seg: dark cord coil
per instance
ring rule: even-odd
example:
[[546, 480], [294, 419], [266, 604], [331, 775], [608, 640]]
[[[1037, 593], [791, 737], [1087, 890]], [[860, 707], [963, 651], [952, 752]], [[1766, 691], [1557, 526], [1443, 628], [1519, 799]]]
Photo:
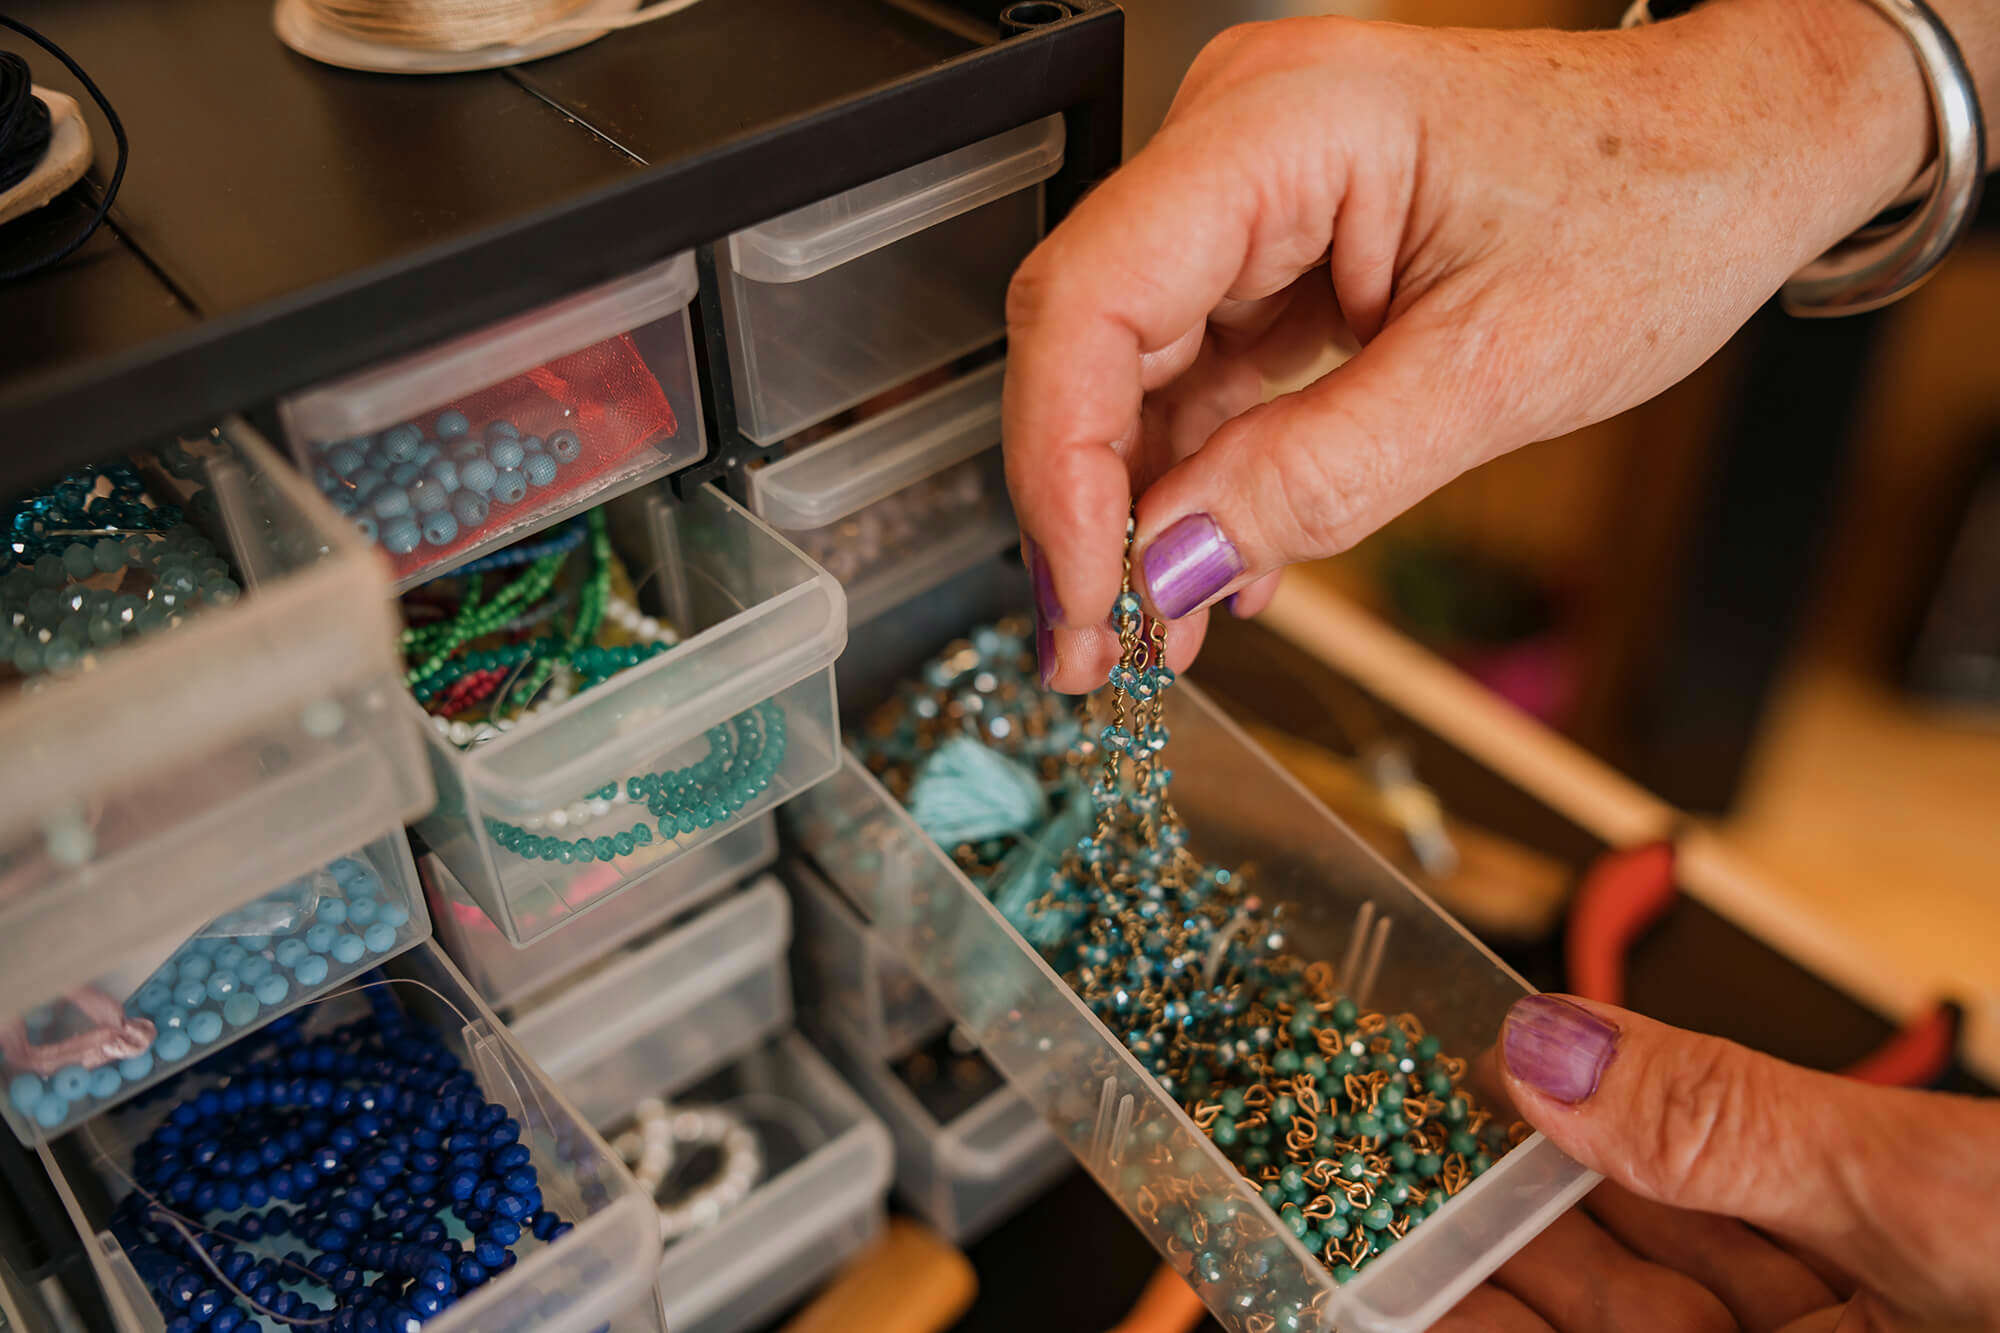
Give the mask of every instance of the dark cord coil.
[[[23, 181], [47, 152], [51, 131], [48, 107], [32, 94], [30, 69], [20, 56], [0, 51], [0, 192]], [[102, 111], [112, 131], [117, 150], [114, 169], [87, 225], [76, 235], [51, 252], [16, 266], [0, 268], [0, 281], [8, 281], [41, 271], [68, 257], [88, 241], [105, 220], [122, 182], [128, 155], [128, 143], [123, 125], [111, 104], [83, 69], [61, 48], [21, 22], [0, 15], [0, 26], [15, 31], [50, 53], [69, 70]]]

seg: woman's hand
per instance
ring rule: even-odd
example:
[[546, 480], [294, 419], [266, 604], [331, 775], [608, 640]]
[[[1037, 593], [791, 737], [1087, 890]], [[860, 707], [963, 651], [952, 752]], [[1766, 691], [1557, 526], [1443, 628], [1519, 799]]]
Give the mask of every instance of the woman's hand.
[[1500, 1040], [1506, 1091], [1525, 1117], [1571, 1156], [1609, 1177], [1579, 1210], [1562, 1217], [1436, 1327], [1433, 1333], [1582, 1333], [1618, 1329], [1884, 1333], [2000, 1327], [2000, 1104], [1953, 1096], [1878, 1088], [1788, 1065], [1720, 1040], [1684, 1032], [1608, 1007], [1541, 995], [1516, 1003]]
[[[1929, 151], [1929, 110], [1916, 64], [1893, 29], [1857, 0], [1718, 0], [1679, 20], [1625, 34], [1424, 30], [1317, 17], [1226, 31], [1198, 59], [1154, 141], [1077, 206], [1020, 268], [1009, 296], [1006, 461], [1045, 620], [1044, 669], [1056, 687], [1078, 692], [1100, 684], [1117, 651], [1104, 622], [1120, 584], [1127, 516], [1137, 498], [1137, 583], [1158, 613], [1176, 621], [1169, 659], [1183, 666], [1200, 642], [1204, 608], [1234, 593], [1239, 614], [1261, 608], [1277, 569], [1347, 548], [1427, 492], [1494, 455], [1595, 422], [1658, 393], [1697, 367], [1795, 270], [1851, 231], [1910, 182]], [[1339, 346], [1360, 351], [1304, 388], [1264, 405], [1265, 385], [1297, 381]]]

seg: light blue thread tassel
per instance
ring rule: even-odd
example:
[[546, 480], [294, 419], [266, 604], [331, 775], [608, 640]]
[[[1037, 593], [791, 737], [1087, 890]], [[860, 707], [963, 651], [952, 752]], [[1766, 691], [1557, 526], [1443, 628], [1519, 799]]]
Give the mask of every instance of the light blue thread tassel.
[[1060, 798], [1061, 812], [1032, 838], [1009, 853], [994, 873], [986, 891], [1005, 919], [1040, 951], [1046, 953], [1064, 943], [1080, 919], [1081, 912], [1036, 906], [1048, 891], [1051, 875], [1061, 867], [1066, 851], [1092, 829], [1095, 811], [1080, 783], [1067, 783]]
[[934, 841], [947, 848], [966, 842], [1025, 833], [1037, 827], [1048, 815], [1048, 800], [1037, 777], [1017, 763], [974, 740], [961, 736], [946, 740], [918, 769], [907, 802], [911, 815]]

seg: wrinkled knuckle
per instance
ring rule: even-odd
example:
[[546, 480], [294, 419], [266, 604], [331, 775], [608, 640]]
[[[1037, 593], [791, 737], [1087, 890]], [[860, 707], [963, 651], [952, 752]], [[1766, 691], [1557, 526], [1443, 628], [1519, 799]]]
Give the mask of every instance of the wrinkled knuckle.
[[1661, 1200], [1700, 1196], [1713, 1207], [1712, 1190], [1732, 1180], [1742, 1182], [1756, 1172], [1768, 1110], [1755, 1059], [1742, 1048], [1719, 1041], [1704, 1041], [1649, 1057], [1656, 1068], [1640, 1084], [1653, 1090], [1656, 1098], [1651, 1138], [1640, 1144], [1631, 1165], [1640, 1186]]
[[1031, 252], [1013, 274], [1006, 292], [1004, 308], [1007, 330], [1012, 334], [1032, 329], [1043, 323], [1056, 285], [1050, 270], [1055, 262], [1048, 247], [1044, 245]]

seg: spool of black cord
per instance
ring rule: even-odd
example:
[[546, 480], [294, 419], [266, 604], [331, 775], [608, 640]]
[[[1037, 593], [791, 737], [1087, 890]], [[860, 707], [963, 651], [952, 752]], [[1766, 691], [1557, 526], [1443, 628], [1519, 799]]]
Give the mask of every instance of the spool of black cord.
[[[21, 55], [0, 51], [0, 205], [15, 188], [33, 188], [29, 180], [49, 155], [57, 126], [48, 103], [35, 94], [31, 69]], [[60, 47], [19, 21], [0, 15], [0, 27], [17, 32], [51, 54], [66, 67], [102, 111], [114, 137], [117, 151], [113, 170], [95, 204], [90, 219], [80, 232], [53, 249], [22, 262], [11, 262], [4, 225], [0, 225], [0, 283], [43, 271], [76, 252], [102, 226], [122, 182], [128, 155], [128, 144], [123, 125], [112, 105], [82, 68]], [[82, 121], [66, 98], [59, 100], [70, 109], [69, 133], [81, 133]], [[78, 145], [79, 154], [88, 155], [86, 143]]]
[[0, 192], [4, 192], [21, 183], [46, 156], [51, 136], [51, 119], [48, 105], [34, 94], [30, 69], [25, 59], [12, 52], [0, 52]]

